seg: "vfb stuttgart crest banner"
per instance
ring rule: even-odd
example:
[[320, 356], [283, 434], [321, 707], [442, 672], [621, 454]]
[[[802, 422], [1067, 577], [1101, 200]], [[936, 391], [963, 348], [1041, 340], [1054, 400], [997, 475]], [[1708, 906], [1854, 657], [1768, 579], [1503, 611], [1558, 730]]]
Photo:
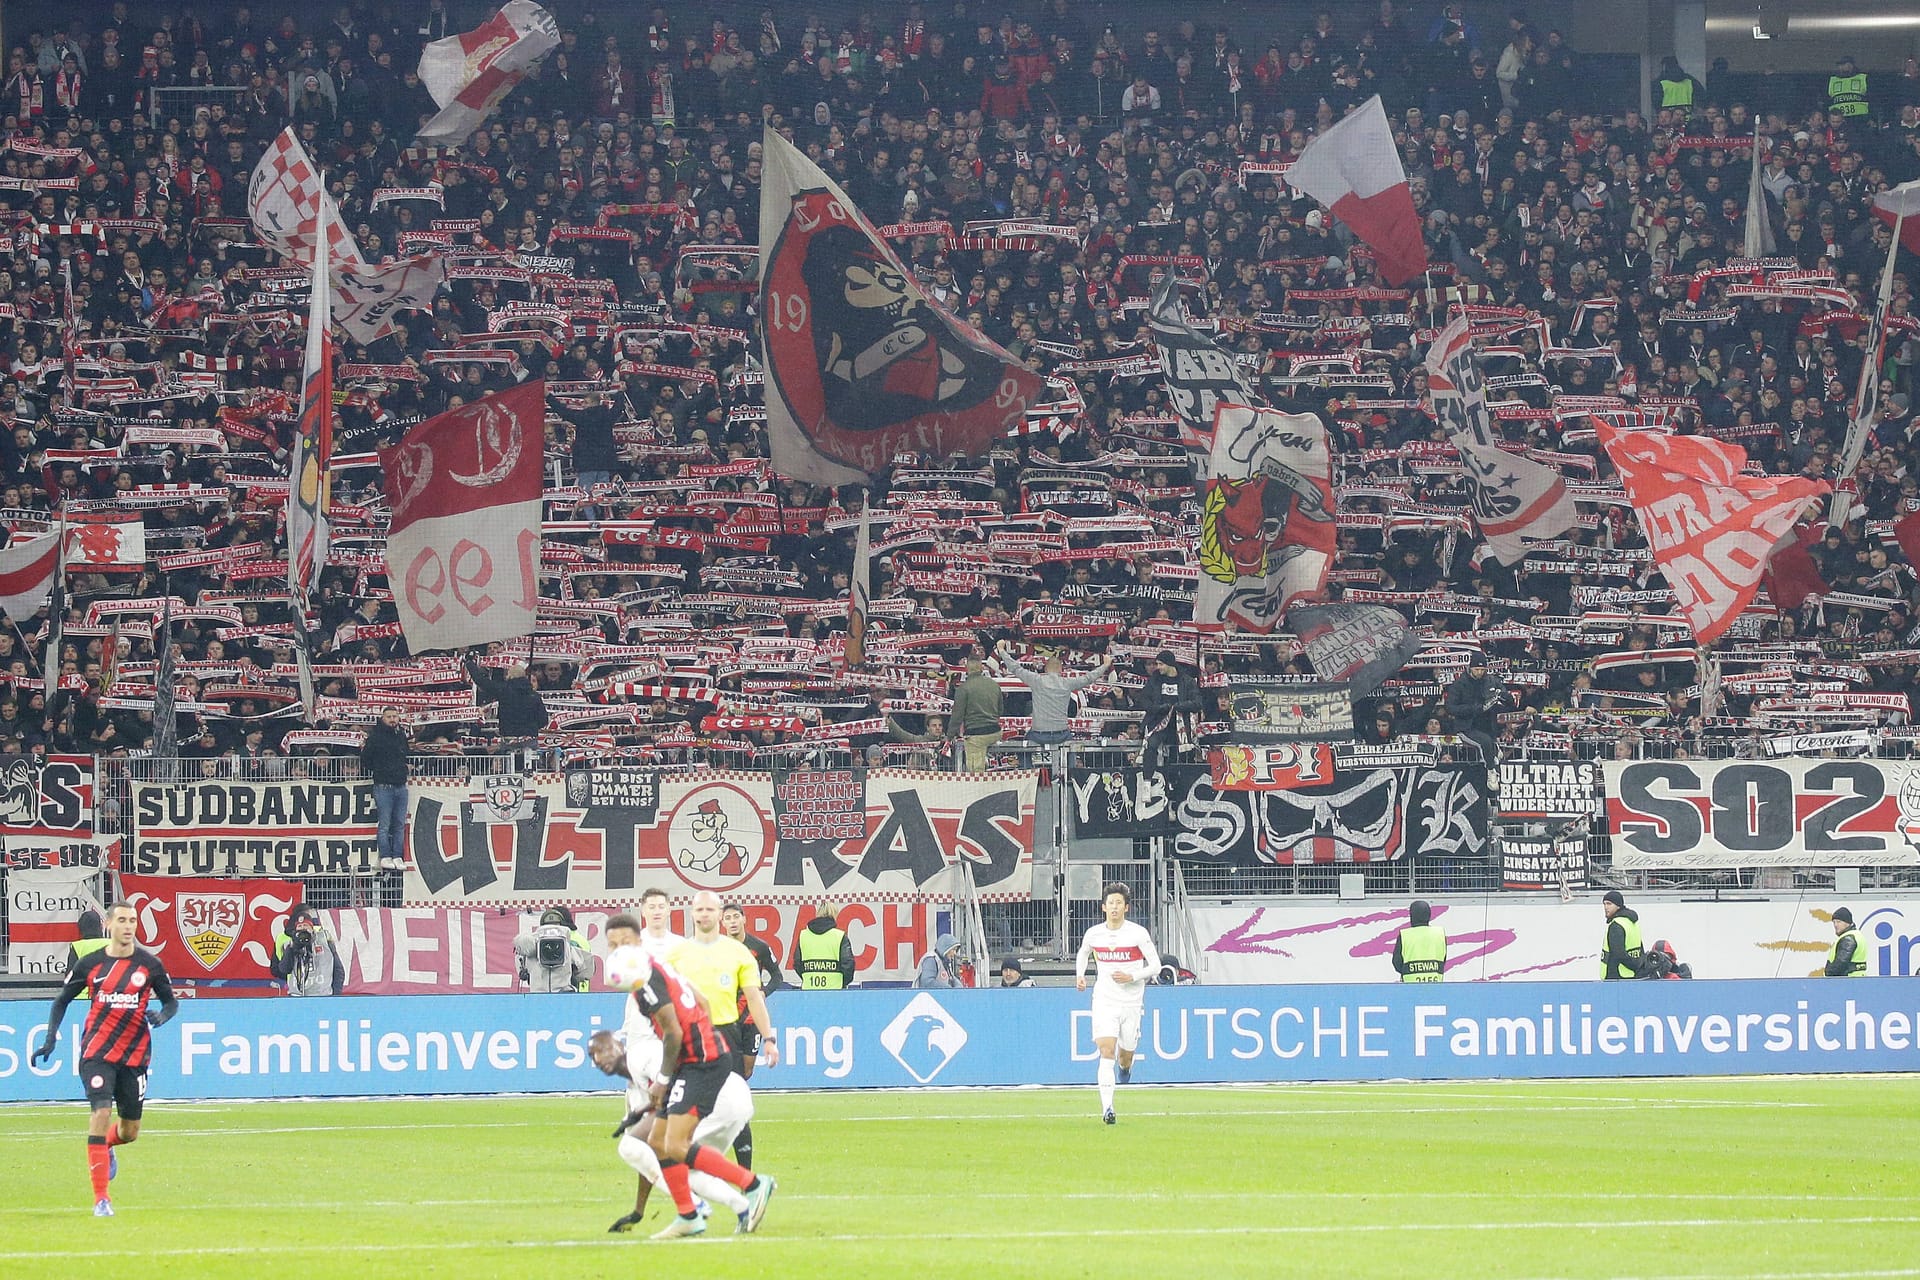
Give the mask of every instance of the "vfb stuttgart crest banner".
[[160, 958], [176, 981], [199, 979], [271, 981], [270, 965], [273, 954], [273, 929], [303, 897], [300, 883], [270, 879], [242, 880], [122, 876], [122, 896], [134, 904], [139, 917], [138, 943]]
[[774, 467], [782, 475], [821, 484], [867, 483], [901, 452], [974, 456], [1024, 423], [1028, 404], [1039, 399], [1043, 381], [1003, 349], [931, 300], [843, 190], [771, 128], [765, 133], [766, 177], [760, 224], [761, 287], [768, 424]]

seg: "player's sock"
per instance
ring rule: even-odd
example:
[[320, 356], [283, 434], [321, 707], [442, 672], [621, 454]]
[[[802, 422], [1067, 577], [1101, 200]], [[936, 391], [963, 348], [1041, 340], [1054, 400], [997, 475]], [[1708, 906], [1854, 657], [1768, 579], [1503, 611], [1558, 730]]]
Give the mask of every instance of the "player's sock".
[[110, 1128], [106, 1136], [106, 1144], [110, 1149], [122, 1144], [126, 1141], [121, 1135], [119, 1126], [116, 1121]]
[[689, 1167], [680, 1160], [662, 1163], [662, 1179], [680, 1215], [684, 1217], [693, 1217], [696, 1212], [696, 1206], [689, 1182]]
[[697, 1196], [716, 1202], [739, 1216], [747, 1211], [748, 1205], [746, 1197], [737, 1189], [723, 1181], [704, 1173], [692, 1172], [689, 1178], [690, 1187]]
[[752, 1173], [724, 1156], [711, 1147], [695, 1147], [689, 1157], [692, 1169], [719, 1179], [744, 1190], [752, 1185], [755, 1179]]
[[1116, 1067], [1113, 1059], [1103, 1057], [1098, 1061], [1097, 1078], [1102, 1111], [1111, 1110], [1113, 1106], [1116, 1077]]
[[109, 1150], [106, 1137], [89, 1135], [88, 1140], [88, 1162], [92, 1188], [96, 1201], [107, 1198], [109, 1193]]
[[733, 1144], [734, 1161], [744, 1169], [751, 1170], [753, 1149], [751, 1124], [742, 1126]]
[[622, 1159], [641, 1176], [656, 1186], [662, 1186], [662, 1168], [657, 1155], [649, 1144], [628, 1134], [622, 1138], [618, 1145], [618, 1152]]

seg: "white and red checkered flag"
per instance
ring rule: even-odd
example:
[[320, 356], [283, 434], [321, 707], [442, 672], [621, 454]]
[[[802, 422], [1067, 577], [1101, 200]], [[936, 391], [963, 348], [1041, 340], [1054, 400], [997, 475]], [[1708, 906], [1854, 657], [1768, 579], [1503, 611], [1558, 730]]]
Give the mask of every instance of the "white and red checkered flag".
[[263, 242], [285, 256], [303, 265], [310, 263], [323, 234], [329, 247], [330, 265], [339, 268], [364, 266], [359, 250], [324, 185], [321, 172], [307, 154], [292, 129], [288, 127], [270, 145], [253, 171], [248, 190], [248, 208], [253, 227]]
[[532, 0], [511, 0], [475, 30], [432, 42], [423, 49], [417, 73], [441, 110], [417, 133], [417, 143], [459, 143], [483, 123], [501, 101], [560, 41], [554, 18]]
[[532, 381], [438, 415], [410, 431], [402, 444], [379, 451], [391, 514], [386, 557], [402, 634], [413, 653], [475, 645], [533, 634], [538, 600], [543, 484], [544, 382]]
[[436, 296], [446, 279], [446, 258], [438, 254], [426, 254], [387, 264], [340, 272], [333, 280], [333, 321], [357, 342], [368, 345], [393, 331], [400, 312], [413, 310], [430, 311]]
[[84, 572], [145, 567], [146, 555], [144, 522], [138, 513], [113, 513], [109, 514], [76, 514], [68, 518], [65, 530], [65, 564], [70, 569]]

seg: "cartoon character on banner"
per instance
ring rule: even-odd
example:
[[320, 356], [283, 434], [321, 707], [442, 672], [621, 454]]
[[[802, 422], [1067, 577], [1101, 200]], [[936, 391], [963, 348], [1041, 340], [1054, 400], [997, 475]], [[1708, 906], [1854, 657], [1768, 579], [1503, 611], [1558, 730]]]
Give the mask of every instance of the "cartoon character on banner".
[[690, 824], [693, 845], [680, 849], [678, 856], [682, 867], [725, 878], [735, 878], [744, 874], [748, 849], [727, 839], [729, 821], [718, 800], [710, 798], [701, 804]]

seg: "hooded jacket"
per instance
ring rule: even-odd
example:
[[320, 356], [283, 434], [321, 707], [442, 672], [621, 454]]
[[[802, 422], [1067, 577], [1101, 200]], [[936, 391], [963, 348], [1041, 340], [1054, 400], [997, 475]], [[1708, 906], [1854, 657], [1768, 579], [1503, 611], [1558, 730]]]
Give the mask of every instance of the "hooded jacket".
[[958, 940], [950, 933], [942, 933], [936, 938], [934, 951], [921, 960], [913, 984], [915, 988], [956, 988], [962, 985], [957, 966], [948, 956], [958, 947]]

